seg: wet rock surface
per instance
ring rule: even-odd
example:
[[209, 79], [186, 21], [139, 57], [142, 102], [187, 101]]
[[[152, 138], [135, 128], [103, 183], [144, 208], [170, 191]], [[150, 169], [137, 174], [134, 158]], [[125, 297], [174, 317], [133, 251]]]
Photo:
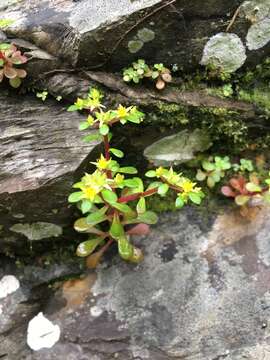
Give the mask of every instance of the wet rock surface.
[[[20, 359], [93, 359], [98, 360], [121, 359], [141, 359], [160, 360], [171, 359], [214, 360], [218, 359], [237, 360], [243, 359], [256, 360], [268, 359], [270, 347], [269, 343], [270, 291], [269, 279], [270, 275], [270, 246], [268, 209], [261, 209], [252, 220], [244, 219], [237, 212], [228, 210], [223, 214], [208, 217], [194, 209], [186, 209], [180, 212], [162, 215], [159, 222], [148, 237], [133, 239], [145, 249], [146, 256], [144, 262], [137, 266], [127, 264], [115, 257], [104, 262], [96, 272], [86, 273], [80, 278], [65, 281], [50, 290], [46, 287], [38, 287], [39, 282], [23, 281], [24, 275], [20, 279], [22, 286], [16, 291], [0, 301], [2, 313], [0, 320], [1, 336], [1, 348], [0, 355], [5, 359], [15, 360]], [[26, 346], [26, 330], [28, 321], [40, 311], [55, 324], [60, 325], [61, 337], [59, 342], [51, 348], [33, 352]], [[2, 274], [12, 271], [6, 268]]]
[[1, 110], [2, 118], [0, 122], [1, 133], [0, 138], [0, 224], [1, 228], [0, 239], [0, 244], [5, 243], [10, 246], [15, 245], [22, 248], [28, 240], [29, 241], [58, 237], [63, 234], [63, 228], [70, 223], [71, 212], [67, 203], [67, 198], [75, 178], [76, 171], [85, 160], [94, 147], [96, 143], [84, 143], [78, 125], [82, 117], [80, 114], [68, 113], [65, 106], [60, 104], [55, 100], [47, 100], [46, 104], [32, 96], [21, 96], [19, 100], [15, 95], [1, 95]]

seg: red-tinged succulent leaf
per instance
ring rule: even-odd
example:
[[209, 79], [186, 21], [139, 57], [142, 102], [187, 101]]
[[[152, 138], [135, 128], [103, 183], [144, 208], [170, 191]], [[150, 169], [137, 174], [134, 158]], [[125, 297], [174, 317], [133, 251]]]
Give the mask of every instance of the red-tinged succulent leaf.
[[5, 66], [4, 69], [4, 74], [7, 78], [12, 79], [16, 78], [17, 77], [17, 73], [16, 69], [13, 68], [9, 66]]
[[16, 69], [17, 75], [19, 78], [25, 78], [27, 74], [27, 72], [23, 69]]
[[11, 57], [11, 61], [12, 63], [17, 65], [22, 64], [27, 62], [27, 57], [23, 55], [22, 55], [20, 51], [17, 51], [13, 53]]
[[150, 233], [150, 229], [149, 225], [141, 223], [128, 230], [127, 233], [127, 234], [132, 235], [146, 235]]
[[241, 193], [245, 192], [245, 188], [246, 180], [242, 177], [238, 177], [240, 178], [234, 178], [230, 179], [230, 181], [229, 182], [233, 189], [237, 190]]
[[236, 193], [230, 188], [232, 187], [227, 186], [223, 186], [221, 189], [222, 194], [227, 197], [235, 197], [236, 195]]

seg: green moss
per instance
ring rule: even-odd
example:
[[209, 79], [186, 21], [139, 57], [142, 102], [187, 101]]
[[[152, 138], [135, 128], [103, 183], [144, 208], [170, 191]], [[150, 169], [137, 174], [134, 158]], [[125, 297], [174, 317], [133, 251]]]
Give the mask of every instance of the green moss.
[[148, 209], [153, 211], [157, 213], [161, 213], [167, 211], [176, 211], [175, 204], [175, 193], [171, 192], [170, 192], [165, 195], [167, 196], [163, 198], [157, 195], [155, 196], [149, 197], [147, 200], [147, 205]]
[[181, 106], [177, 104], [170, 104], [163, 102], [158, 102], [154, 110], [148, 114], [145, 122], [151, 124], [153, 123], [153, 121], [161, 125], [165, 125], [169, 127], [175, 127], [181, 125], [185, 125], [189, 123], [188, 112], [187, 108], [183, 106]]
[[238, 98], [241, 100], [253, 103], [263, 110], [267, 115], [270, 115], [270, 91], [268, 87], [260, 87], [256, 88], [256, 86], [254, 89], [250, 90], [241, 89], [238, 93]]

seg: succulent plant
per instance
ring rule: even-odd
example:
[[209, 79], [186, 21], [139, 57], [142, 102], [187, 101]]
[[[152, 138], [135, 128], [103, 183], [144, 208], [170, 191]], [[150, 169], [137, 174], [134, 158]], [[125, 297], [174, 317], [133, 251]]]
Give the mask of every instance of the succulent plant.
[[16, 46], [12, 44], [2, 43], [0, 45], [0, 82], [2, 82], [5, 77], [9, 79], [9, 82], [12, 87], [17, 88], [21, 85], [21, 79], [25, 78], [27, 74], [25, 70], [17, 67], [16, 66], [23, 64], [27, 62], [26, 56], [22, 55], [21, 51], [17, 50]]

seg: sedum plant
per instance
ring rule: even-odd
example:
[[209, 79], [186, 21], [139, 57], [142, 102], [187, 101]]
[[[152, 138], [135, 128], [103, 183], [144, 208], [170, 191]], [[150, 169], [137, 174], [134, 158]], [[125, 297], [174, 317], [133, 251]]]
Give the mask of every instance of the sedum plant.
[[210, 157], [206, 160], [203, 160], [201, 164], [202, 169], [198, 169], [197, 173], [196, 178], [198, 181], [202, 181], [206, 180], [208, 188], [213, 188], [225, 175], [226, 170], [229, 170], [232, 166], [230, 160], [228, 156], [223, 157], [217, 156], [214, 157]]
[[255, 174], [251, 174], [248, 180], [241, 175], [236, 178], [231, 178], [228, 185], [222, 187], [221, 191], [224, 196], [233, 198], [235, 202], [238, 206], [244, 206], [248, 205], [252, 206], [256, 206], [260, 205], [264, 202], [270, 203], [270, 172], [268, 178], [261, 182], [259, 178]]
[[119, 105], [116, 109], [106, 110], [102, 103], [102, 93], [92, 88], [85, 99], [78, 98], [76, 102], [68, 108], [68, 112], [79, 110], [86, 112], [86, 119], [79, 125], [81, 130], [94, 130], [84, 137], [84, 141], [102, 140], [104, 149], [97, 161], [92, 163], [96, 169], [91, 173], [85, 173], [78, 183], [73, 184], [75, 191], [71, 193], [68, 199], [70, 203], [76, 203], [83, 216], [75, 221], [74, 227], [76, 231], [87, 234], [88, 238], [77, 247], [77, 256], [88, 257], [87, 261], [88, 267], [96, 267], [105, 251], [114, 243], [116, 243], [120, 257], [130, 262], [139, 263], [143, 258], [142, 251], [132, 244], [130, 236], [136, 234], [148, 234], [150, 225], [157, 222], [157, 214], [147, 209], [147, 198], [154, 195], [165, 196], [171, 188], [176, 194], [175, 207], [180, 208], [190, 202], [200, 205], [204, 195], [200, 188], [193, 182], [179, 173], [175, 172], [172, 168], [168, 169], [161, 167], [147, 172], [146, 176], [154, 180], [146, 186], [143, 181], [137, 174], [137, 169], [132, 166], [121, 166], [117, 160], [123, 158], [124, 154], [121, 150], [111, 147], [112, 128], [117, 124], [124, 125], [128, 123], [141, 124], [145, 115], [134, 106], [126, 107]]
[[22, 80], [21, 79], [25, 78], [27, 74], [25, 70], [17, 67], [19, 65], [23, 64], [27, 62], [26, 56], [22, 55], [20, 51], [13, 44], [1, 43], [0, 46], [0, 82], [2, 82], [5, 77], [8, 78], [9, 82], [12, 87], [17, 88], [21, 85]]
[[170, 70], [162, 64], [154, 64], [152, 67], [146, 64], [145, 60], [139, 59], [138, 61], [133, 63], [131, 68], [124, 69], [123, 74], [123, 80], [126, 82], [130, 82], [139, 83], [143, 78], [147, 78], [151, 79], [155, 81], [156, 87], [159, 91], [165, 88], [166, 84], [172, 82], [172, 78]]

